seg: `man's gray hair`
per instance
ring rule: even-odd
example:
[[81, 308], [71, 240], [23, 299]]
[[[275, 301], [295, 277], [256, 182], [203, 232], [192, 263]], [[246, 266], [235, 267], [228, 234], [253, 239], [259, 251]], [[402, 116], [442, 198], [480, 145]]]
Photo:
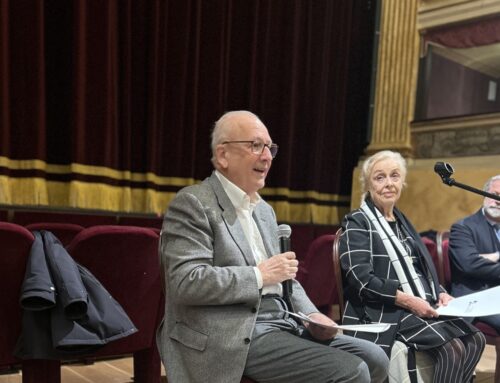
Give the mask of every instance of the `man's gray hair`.
[[500, 180], [500, 174], [498, 175], [496, 175], [487, 180], [485, 184], [484, 183], [483, 191], [484, 191], [488, 192], [490, 188], [492, 183], [498, 180]]
[[230, 130], [234, 127], [234, 123], [235, 117], [244, 116], [252, 117], [259, 121], [261, 121], [258, 116], [251, 112], [244, 110], [240, 110], [236, 111], [230, 111], [223, 114], [215, 123], [212, 131], [211, 138], [211, 148], [212, 156], [211, 161], [215, 167], [216, 151], [217, 146], [228, 139], [228, 134]]

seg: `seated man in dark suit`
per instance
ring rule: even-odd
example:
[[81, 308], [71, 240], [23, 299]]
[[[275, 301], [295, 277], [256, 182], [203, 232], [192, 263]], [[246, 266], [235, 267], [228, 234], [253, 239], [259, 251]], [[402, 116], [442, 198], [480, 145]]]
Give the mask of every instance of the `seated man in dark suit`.
[[[452, 226], [449, 245], [449, 252], [451, 263], [451, 277], [452, 281], [451, 294], [456, 297], [491, 288], [500, 284], [500, 202], [490, 198], [485, 198], [481, 209], [474, 214], [459, 221]], [[500, 174], [488, 179], [484, 187], [484, 191], [500, 196]], [[480, 318], [500, 332], [500, 315], [494, 315]]]

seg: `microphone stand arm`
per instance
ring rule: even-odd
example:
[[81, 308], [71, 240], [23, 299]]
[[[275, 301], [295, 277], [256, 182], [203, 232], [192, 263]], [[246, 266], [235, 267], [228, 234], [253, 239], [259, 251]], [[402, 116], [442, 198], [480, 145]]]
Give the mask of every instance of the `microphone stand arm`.
[[497, 201], [500, 201], [500, 196], [483, 191], [484, 190], [477, 189], [468, 185], [457, 182], [452, 178], [450, 177], [443, 177], [442, 175], [442, 181], [449, 186], [456, 186], [465, 190], [493, 199]]

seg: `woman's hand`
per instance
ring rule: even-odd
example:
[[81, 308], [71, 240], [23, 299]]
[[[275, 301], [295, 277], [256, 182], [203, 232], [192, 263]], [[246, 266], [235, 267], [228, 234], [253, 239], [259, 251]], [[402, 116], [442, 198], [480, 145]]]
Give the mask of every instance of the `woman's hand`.
[[450, 301], [454, 299], [453, 297], [446, 293], [440, 293], [439, 295], [438, 306], [447, 306]]
[[440, 316], [435, 309], [425, 300], [419, 297], [414, 296], [410, 295], [398, 290], [396, 296], [395, 304], [399, 306], [404, 308], [408, 310], [418, 317], [427, 318], [436, 318]]
[[[335, 337], [339, 329], [333, 328], [327, 328], [308, 322], [304, 322], [304, 326], [308, 329], [310, 333], [315, 339], [320, 340], [326, 340], [331, 339]], [[330, 326], [334, 326], [335, 322], [325, 315], [321, 313], [312, 313], [308, 315], [308, 317], [318, 323]]]

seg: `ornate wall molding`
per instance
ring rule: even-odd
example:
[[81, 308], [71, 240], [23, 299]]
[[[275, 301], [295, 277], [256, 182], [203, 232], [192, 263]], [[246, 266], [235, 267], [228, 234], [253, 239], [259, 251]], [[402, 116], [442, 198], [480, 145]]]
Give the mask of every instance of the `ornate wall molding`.
[[422, 122], [412, 124], [412, 140], [415, 158], [461, 157], [464, 156], [479, 156], [500, 154], [500, 113], [495, 114]]
[[420, 0], [419, 5], [417, 25], [419, 31], [423, 32], [427, 29], [465, 21], [471, 20], [496, 14], [500, 14], [500, 2], [497, 0]]

